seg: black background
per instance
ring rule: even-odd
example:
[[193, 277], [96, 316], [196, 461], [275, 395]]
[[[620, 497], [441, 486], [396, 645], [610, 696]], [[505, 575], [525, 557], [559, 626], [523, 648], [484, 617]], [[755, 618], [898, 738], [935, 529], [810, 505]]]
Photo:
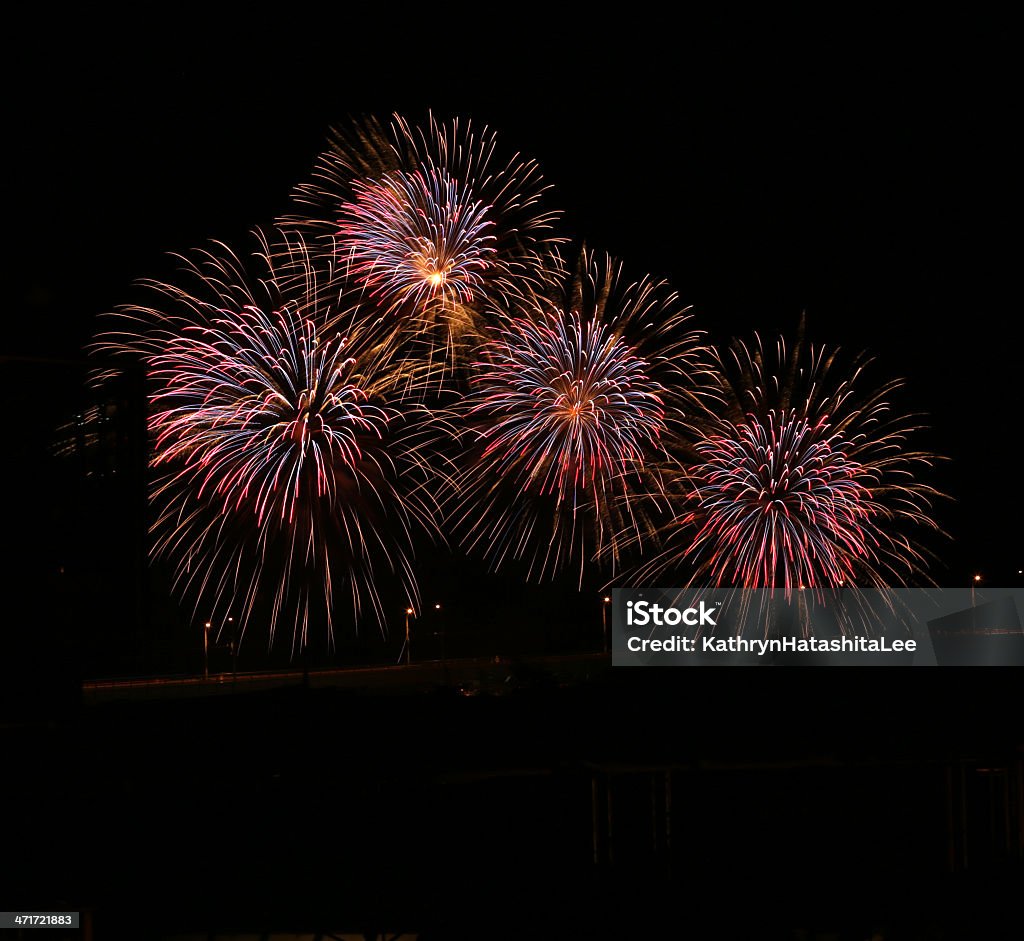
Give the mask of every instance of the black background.
[[[1011, 25], [986, 12], [918, 16], [868, 13], [670, 15], [634, 5], [607, 16], [522, 8], [362, 10], [322, 17], [311, 8], [273, 19], [249, 12], [221, 22], [177, 7], [158, 8], [147, 21], [102, 14], [26, 15], [10, 30], [5, 57], [6, 290], [0, 346], [6, 416], [2, 448], [5, 564], [4, 664], [23, 675], [103, 672], [92, 651], [140, 646], [132, 627], [139, 583], [135, 482], [73, 513], [75, 486], [51, 460], [52, 430], [81, 396], [79, 359], [100, 314], [135, 298], [133, 281], [174, 272], [168, 254], [220, 239], [231, 244], [285, 210], [291, 189], [308, 176], [330, 126], [359, 115], [462, 116], [495, 129], [503, 146], [539, 160], [568, 234], [625, 260], [627, 272], [667, 277], [715, 340], [792, 331], [805, 310], [810, 339], [877, 355], [882, 373], [907, 378], [901, 406], [927, 415], [926, 445], [951, 459], [936, 470], [936, 483], [951, 496], [935, 512], [951, 539], [932, 544], [939, 557], [931, 576], [941, 585], [1020, 583], [1020, 292], [1016, 270], [1018, 119]], [[67, 800], [82, 813], [94, 798], [109, 817], [77, 831], [115, 883], [141, 858], [152, 866], [155, 898], [210, 847], [171, 847], [172, 829], [199, 811], [219, 817], [251, 780], [267, 791], [267, 804], [249, 794], [231, 832], [248, 848], [226, 856], [237, 898], [252, 900], [264, 888], [251, 836], [264, 818], [272, 869], [286, 853], [319, 860], [318, 819], [337, 819], [330, 778], [351, 771], [349, 759], [324, 751], [349, 703], [282, 712], [308, 725], [296, 742], [278, 724], [261, 740], [262, 709], [155, 717], [175, 747], [149, 740], [134, 772], [123, 757], [154, 716], [126, 705], [120, 718], [82, 714], [46, 739], [73, 748], [80, 776], [106, 758], [93, 784], [25, 782], [16, 792]], [[711, 723], [687, 755], [712, 752], [831, 754], [840, 768], [829, 781], [843, 798], [881, 782], [852, 770], [865, 751], [908, 756], [922, 776], [936, 750], [1019, 743], [1019, 721], [1010, 709], [1019, 670], [975, 674], [881, 677], [845, 670], [842, 679], [703, 676], [683, 691], [675, 675], [645, 680], [642, 707], [671, 724], [684, 714]], [[610, 702], [597, 695], [599, 727], [574, 738], [593, 701], [536, 702], [502, 712], [492, 758], [506, 750], [510, 763], [611, 754], [633, 734], [620, 717], [637, 704], [638, 687], [620, 682]], [[360, 770], [387, 754], [387, 770], [375, 775], [377, 808], [408, 799], [400, 784], [402, 707], [363, 704], [352, 721], [362, 729], [349, 757]], [[529, 592], [498, 578], [485, 587], [514, 620], [553, 598], [582, 617], [599, 617], [596, 601], [578, 599], [573, 585]], [[107, 905], [117, 894], [81, 860], [54, 868], [62, 897]], [[750, 886], [771, 866], [770, 853], [717, 850], [716, 864]], [[404, 844], [448, 864], [461, 852], [423, 816]], [[97, 606], [100, 595], [117, 629], [107, 639], [77, 635], [70, 612]], [[479, 746], [493, 717], [439, 709], [434, 715]], [[173, 805], [176, 787], [204, 786], [214, 802], [182, 805], [159, 827], [148, 804]], [[449, 592], [461, 573], [453, 562], [425, 562], [425, 592]], [[239, 752], [206, 779], [193, 763], [211, 761], [237, 721]], [[807, 848], [818, 825], [791, 795], [795, 843]], [[755, 784], [738, 772], [723, 783], [715, 808], [724, 816], [730, 787], [740, 801]], [[194, 898], [219, 870], [208, 861], [179, 890]], [[130, 835], [134, 854], [114, 862], [95, 847]], [[767, 790], [777, 798], [805, 780], [796, 773], [772, 775]], [[860, 844], [843, 872], [870, 872], [874, 850]], [[821, 797], [848, 840], [856, 842], [857, 822]], [[26, 892], [48, 869], [35, 855], [17, 885]], [[301, 908], [297, 874], [280, 895], [285, 912]], [[55, 588], [60, 564], [79, 571], [78, 589]], [[274, 782], [291, 760], [321, 768], [285, 774], [283, 797]], [[437, 810], [425, 784], [411, 801], [426, 815]], [[251, 779], [237, 769], [261, 753], [272, 757]], [[658, 752], [654, 733], [629, 754], [635, 761]], [[216, 728], [188, 750], [187, 724]], [[745, 816], [728, 831], [735, 846], [742, 831], [765, 823]], [[465, 805], [482, 812], [495, 795], [476, 790]], [[462, 752], [450, 741], [437, 767], [456, 765]], [[397, 881], [413, 886], [421, 868], [407, 865]], [[175, 649], [173, 615], [167, 614], [165, 651]], [[110, 659], [121, 672], [152, 660]], [[52, 820], [41, 801], [28, 821]], [[539, 897], [511, 879], [519, 900]], [[314, 882], [321, 907], [333, 888]], [[780, 721], [763, 725], [765, 701]], [[305, 786], [315, 797], [297, 817]]]

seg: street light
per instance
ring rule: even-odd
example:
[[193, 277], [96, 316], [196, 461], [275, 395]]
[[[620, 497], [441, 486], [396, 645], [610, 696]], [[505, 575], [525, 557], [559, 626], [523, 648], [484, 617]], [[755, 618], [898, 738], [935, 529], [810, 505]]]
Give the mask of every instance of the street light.
[[227, 621], [230, 626], [230, 650], [232, 661], [232, 667], [233, 681], [237, 674], [237, 658], [238, 646], [237, 639], [233, 622], [233, 617], [228, 617]]
[[441, 643], [441, 655], [442, 663], [447, 671], [446, 654], [446, 650], [444, 626], [443, 620], [441, 619], [440, 614], [442, 607], [441, 603], [434, 603], [434, 609], [438, 617], [438, 629], [434, 636], [440, 635]]
[[609, 650], [608, 625], [608, 608], [611, 601], [610, 596], [605, 595], [602, 599], [602, 619], [603, 635], [604, 651], [606, 654]]
[[410, 620], [415, 614], [413, 607], [407, 607], [405, 611], [405, 637], [402, 654], [400, 652], [399, 660], [399, 664], [402, 659], [403, 652], [405, 656], [406, 665], [409, 665], [411, 660], [410, 639]]
[[208, 679], [208, 637], [209, 631], [212, 625], [210, 621], [206, 621], [204, 624], [203, 643], [204, 657], [204, 679]]

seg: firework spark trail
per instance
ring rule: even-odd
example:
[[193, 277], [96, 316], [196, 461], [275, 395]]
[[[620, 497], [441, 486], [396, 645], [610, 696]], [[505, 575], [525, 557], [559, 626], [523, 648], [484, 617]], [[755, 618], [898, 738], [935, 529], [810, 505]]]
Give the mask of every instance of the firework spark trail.
[[901, 385], [897, 380], [874, 386], [863, 398], [857, 394], [870, 360], [858, 356], [843, 375], [835, 352], [804, 347], [801, 337], [789, 353], [780, 339], [773, 364], [769, 366], [759, 339], [753, 348], [736, 342], [722, 371], [720, 398], [726, 414], [706, 413], [704, 427], [670, 485], [675, 513], [650, 539], [660, 547], [633, 575], [646, 582], [667, 580], [697, 586], [779, 589], [787, 600], [805, 587], [820, 599], [843, 589], [883, 588], [923, 575], [927, 555], [908, 538], [909, 529], [939, 531], [929, 512], [938, 492], [917, 478], [938, 459], [934, 454], [908, 449], [907, 442], [919, 429], [912, 417], [895, 414], [888, 400]]
[[389, 311], [428, 309], [433, 301], [468, 304], [482, 287], [494, 251], [493, 222], [487, 218], [487, 208], [478, 202], [466, 202], [457, 183], [437, 171], [417, 171], [411, 174], [395, 174], [373, 184], [355, 183], [355, 201], [342, 207], [337, 250], [357, 281]]
[[880, 510], [871, 499], [869, 486], [878, 478], [870, 469], [845, 457], [845, 443], [829, 434], [826, 420], [814, 425], [792, 412], [780, 416], [770, 412], [765, 421], [730, 428], [727, 436], [715, 435], [696, 446], [702, 461], [694, 471], [694, 500], [700, 507], [693, 517], [702, 523], [690, 551], [698, 555], [704, 546], [730, 546], [729, 554], [712, 552], [709, 573], [716, 585], [735, 574], [746, 588], [773, 587], [780, 575], [787, 595], [801, 586], [816, 588], [821, 580], [833, 586], [855, 578], [855, 560], [868, 557], [876, 540], [871, 538], [870, 521]]
[[331, 149], [319, 157], [313, 181], [297, 188], [295, 198], [301, 209], [286, 218], [333, 254], [352, 280], [355, 289], [370, 298], [410, 336], [433, 345], [427, 353], [448, 362], [461, 358], [490, 320], [490, 314], [520, 308], [534, 291], [545, 290], [564, 275], [557, 249], [562, 240], [552, 233], [558, 214], [541, 208], [546, 187], [536, 162], [516, 155], [501, 163], [495, 134], [485, 127], [478, 132], [470, 122], [443, 123], [430, 116], [425, 126], [415, 126], [396, 114], [388, 129], [371, 120], [354, 134], [335, 133]]
[[579, 274], [557, 302], [536, 298], [532, 317], [502, 317], [476, 361], [463, 414], [470, 428], [466, 459], [453, 499], [453, 525], [464, 533], [466, 547], [483, 552], [497, 569], [509, 559], [529, 559], [529, 577], [545, 578], [575, 560], [581, 581], [585, 563], [604, 553], [615, 566], [624, 528], [642, 529], [645, 500], [630, 498], [657, 486], [647, 465], [685, 420], [685, 404], [700, 391], [702, 336], [690, 328], [688, 315], [665, 284], [648, 279], [623, 287], [619, 267], [610, 260], [583, 256]]
[[571, 314], [566, 318], [538, 320], [512, 319], [486, 349], [486, 369], [487, 399], [470, 408], [470, 416], [483, 413], [496, 419], [494, 426], [482, 432], [486, 444], [483, 456], [494, 458], [510, 469], [520, 468], [541, 492], [576, 501], [577, 491], [607, 486], [610, 474], [628, 474], [633, 466], [643, 463], [645, 449], [656, 445], [665, 428], [661, 386], [647, 375], [647, 366], [620, 337], [614, 337], [607, 325]]
[[151, 425], [156, 444], [155, 467], [183, 460], [191, 471], [199, 471], [197, 498], [209, 494], [223, 501], [223, 512], [239, 511], [250, 502], [261, 525], [276, 504], [281, 523], [292, 524], [302, 497], [300, 482], [308, 469], [318, 497], [333, 497], [333, 468], [355, 466], [362, 457], [359, 441], [367, 436], [381, 440], [391, 417], [385, 410], [368, 404], [368, 396], [352, 374], [357, 359], [344, 356], [349, 338], [336, 335], [321, 343], [311, 320], [294, 320], [287, 311], [265, 312], [252, 307], [213, 321], [210, 327], [185, 327], [151, 362], [152, 376], [164, 390], [154, 395]]
[[335, 587], [347, 580], [356, 621], [369, 610], [383, 628], [385, 615], [377, 583], [392, 576], [409, 599], [417, 598], [411, 551], [413, 529], [433, 530], [434, 507], [423, 483], [430, 477], [426, 456], [430, 428], [409, 419], [417, 411], [400, 402], [400, 391], [411, 382], [405, 366], [395, 360], [378, 321], [355, 309], [337, 310], [337, 290], [329, 272], [312, 263], [301, 240], [281, 233], [275, 245], [263, 237], [248, 266], [223, 246], [187, 266], [195, 291], [168, 284], [151, 284], [165, 302], [160, 308], [133, 307], [120, 311], [132, 327], [113, 332], [99, 347], [141, 354], [154, 387], [151, 402], [152, 467], [160, 475], [153, 488], [155, 555], [174, 561], [177, 588], [224, 619], [234, 611], [243, 627], [269, 604], [270, 643], [279, 620], [293, 617], [293, 650], [306, 644], [311, 620], [322, 620], [333, 639]]

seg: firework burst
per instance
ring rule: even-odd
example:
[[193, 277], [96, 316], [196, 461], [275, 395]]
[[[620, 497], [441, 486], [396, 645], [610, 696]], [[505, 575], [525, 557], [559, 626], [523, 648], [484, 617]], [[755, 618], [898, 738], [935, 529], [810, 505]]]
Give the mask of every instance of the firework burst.
[[288, 221], [315, 235], [339, 261], [355, 287], [398, 323], [405, 333], [444, 347], [447, 360], [459, 355], [487, 323], [487, 312], [509, 310], [536, 289], [544, 289], [561, 269], [552, 227], [558, 215], [541, 208], [545, 186], [536, 162], [516, 156], [504, 163], [499, 160], [495, 134], [485, 127], [478, 132], [470, 122], [441, 123], [431, 116], [423, 129], [396, 115], [388, 129], [370, 120], [355, 134], [334, 133], [331, 149], [319, 158], [313, 182], [299, 187], [295, 199], [303, 208]]
[[532, 317], [505, 317], [481, 349], [465, 406], [471, 444], [455, 496], [454, 525], [465, 533], [467, 547], [485, 552], [496, 569], [507, 559], [528, 559], [530, 577], [544, 578], [575, 561], [582, 581], [585, 562], [604, 553], [616, 565], [624, 530], [641, 528], [645, 501], [628, 499], [642, 480], [651, 488], [649, 463], [660, 454], [686, 413], [684, 405], [698, 394], [701, 374], [701, 337], [667, 285], [648, 279], [626, 286], [621, 283], [619, 267], [607, 258], [599, 261], [584, 255], [578, 276], [558, 301], [536, 299]]
[[155, 556], [173, 560], [177, 589], [223, 621], [232, 613], [244, 628], [258, 611], [268, 618], [271, 642], [279, 621], [291, 620], [294, 650], [306, 644], [311, 622], [322, 623], [332, 638], [336, 587], [347, 583], [356, 620], [368, 613], [383, 626], [384, 614], [378, 587], [391, 578], [410, 600], [417, 594], [411, 564], [412, 530], [431, 526], [432, 508], [421, 484], [426, 473], [424, 432], [396, 404], [397, 392], [411, 383], [406, 366], [397, 364], [379, 324], [356, 309], [339, 309], [333, 278], [311, 262], [301, 239], [283, 237], [273, 248], [264, 237], [247, 265], [223, 246], [188, 263], [186, 271], [195, 289], [152, 283], [164, 303], [158, 308], [129, 307], [120, 314], [144, 329], [109, 336], [100, 346], [141, 352], [154, 390], [150, 400]]
[[355, 200], [342, 208], [338, 237], [338, 253], [359, 285], [389, 312], [408, 312], [409, 316], [429, 324], [438, 318], [449, 320], [452, 332], [462, 334], [474, 326], [468, 313], [496, 266], [494, 226], [483, 203], [468, 201], [458, 183], [433, 168], [406, 174], [398, 173], [371, 184], [355, 183]]
[[910, 539], [910, 531], [939, 529], [929, 514], [937, 492], [917, 478], [937, 460], [933, 454], [909, 449], [908, 442], [919, 428], [911, 418], [895, 414], [888, 401], [901, 382], [876, 383], [863, 398], [856, 394], [871, 360], [858, 357], [844, 375], [835, 353], [805, 347], [801, 338], [789, 353], [780, 339], [771, 367], [761, 345], [733, 344], [724, 370], [721, 397], [726, 414], [707, 417], [703, 434], [694, 443], [684, 467], [675, 474], [673, 488], [676, 513], [671, 523], [661, 528], [662, 549], [638, 573], [646, 581], [692, 572], [689, 584], [779, 590], [786, 599], [804, 588], [820, 598], [845, 588], [885, 588], [918, 576], [926, 566], [926, 554]]

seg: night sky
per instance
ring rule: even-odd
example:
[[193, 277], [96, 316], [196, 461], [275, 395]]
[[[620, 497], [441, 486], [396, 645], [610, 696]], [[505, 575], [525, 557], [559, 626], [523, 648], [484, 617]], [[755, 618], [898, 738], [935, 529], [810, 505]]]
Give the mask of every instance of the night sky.
[[[564, 210], [563, 234], [624, 260], [626, 274], [666, 277], [714, 340], [793, 332], [804, 311], [810, 340], [877, 355], [876, 376], [906, 378], [898, 406], [922, 414], [930, 429], [917, 442], [951, 459], [937, 468], [933, 482], [954, 499], [937, 504], [936, 517], [953, 538], [928, 540], [938, 559], [930, 574], [939, 585], [965, 585], [976, 571], [992, 586], [1019, 582], [1022, 502], [1012, 445], [1020, 439], [1019, 316], [1010, 265], [1013, 224], [1011, 162], [1017, 165], [1008, 28], [980, 13], [926, 20], [816, 14], [815, 18], [719, 16], [662, 21], [636, 12], [627, 21], [564, 16], [560, 21], [519, 10], [500, 28], [423, 10], [419, 21], [376, 21], [373, 13], [207, 24], [168, 13], [166, 22], [146, 27], [89, 17], [25, 31], [7, 60], [8, 306], [0, 353], [59, 360], [80, 357], [100, 314], [139, 297], [133, 281], [174, 275], [170, 254], [216, 239], [240, 246], [248, 230], [287, 210], [292, 187], [307, 179], [330, 127], [362, 115], [461, 116], [497, 130], [501, 147], [537, 158], [551, 187], [549, 205]], [[22, 364], [9, 381], [20, 390], [8, 430], [17, 436], [4, 480], [26, 498], [13, 510], [14, 543], [39, 538], [46, 496], [34, 482], [32, 424], [59, 415], [72, 370], [58, 363]]]

